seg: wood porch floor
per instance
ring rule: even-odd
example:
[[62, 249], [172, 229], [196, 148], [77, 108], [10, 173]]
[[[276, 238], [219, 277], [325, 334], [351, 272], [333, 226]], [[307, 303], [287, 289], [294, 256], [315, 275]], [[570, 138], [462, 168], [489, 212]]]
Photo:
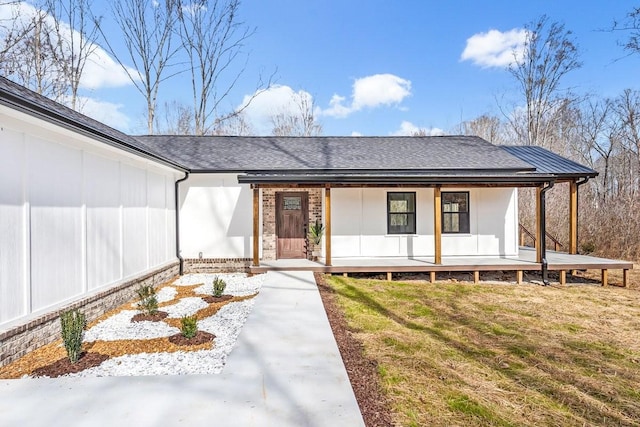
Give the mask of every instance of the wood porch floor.
[[[416, 272], [428, 272], [433, 283], [437, 272], [474, 272], [474, 281], [478, 282], [480, 271], [512, 271], [516, 273], [516, 278], [518, 283], [522, 282], [522, 275], [524, 271], [541, 271], [541, 264], [535, 262], [536, 252], [534, 248], [526, 247], [520, 247], [519, 256], [514, 258], [480, 257], [457, 257], [447, 258], [443, 257], [442, 264], [435, 264], [433, 257], [404, 258], [400, 257], [359, 258], [333, 258], [331, 266], [326, 266], [321, 259], [317, 262], [300, 259], [260, 260], [260, 266], [252, 266], [249, 271], [256, 274], [272, 270], [303, 270], [328, 273], [387, 273], [387, 277], [391, 280], [393, 273]], [[627, 287], [627, 271], [633, 268], [633, 263], [624, 261], [601, 258], [584, 255], [571, 255], [563, 252], [547, 251], [548, 271], [560, 271], [560, 283], [565, 284], [567, 271], [592, 269], [601, 270], [602, 285], [607, 286], [608, 270], [613, 269], [623, 270], [623, 285]]]

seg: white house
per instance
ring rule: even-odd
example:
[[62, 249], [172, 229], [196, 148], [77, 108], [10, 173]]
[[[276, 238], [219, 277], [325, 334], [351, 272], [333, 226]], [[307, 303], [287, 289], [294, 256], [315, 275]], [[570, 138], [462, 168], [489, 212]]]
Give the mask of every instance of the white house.
[[[256, 271], [272, 260], [310, 259], [315, 248], [308, 239], [309, 227], [317, 223], [325, 227], [319, 262], [311, 266], [324, 271], [339, 271], [339, 261], [348, 259], [352, 266], [365, 259], [426, 260], [420, 268], [435, 272], [450, 258], [510, 259], [519, 257], [517, 190], [522, 186], [538, 188], [539, 216], [538, 236], [544, 236], [544, 192], [557, 182], [570, 182], [573, 207], [579, 185], [597, 172], [538, 147], [499, 147], [474, 136], [411, 137], [314, 137], [310, 138], [189, 136], [129, 136], [0, 77], [0, 366], [55, 338], [58, 313], [70, 307], [82, 307], [94, 316], [130, 297], [134, 287], [142, 281], [154, 283], [187, 270], [231, 268]], [[539, 239], [538, 255], [530, 267], [546, 271], [544, 239]], [[576, 209], [571, 212], [572, 254], [576, 251]], [[17, 345], [25, 332], [37, 336], [30, 345]]]

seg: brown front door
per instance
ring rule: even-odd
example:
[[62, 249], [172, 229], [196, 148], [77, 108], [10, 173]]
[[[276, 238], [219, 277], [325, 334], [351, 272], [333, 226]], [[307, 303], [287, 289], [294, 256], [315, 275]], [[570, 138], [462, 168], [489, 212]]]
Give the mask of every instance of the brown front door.
[[276, 192], [276, 237], [277, 241], [276, 250], [276, 257], [279, 259], [306, 258], [306, 238], [308, 218], [308, 193], [304, 192]]

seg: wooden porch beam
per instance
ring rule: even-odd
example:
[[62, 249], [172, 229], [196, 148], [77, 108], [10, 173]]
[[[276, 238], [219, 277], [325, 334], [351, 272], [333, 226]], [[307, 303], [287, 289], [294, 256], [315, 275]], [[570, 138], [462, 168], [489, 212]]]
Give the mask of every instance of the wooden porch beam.
[[253, 188], [253, 260], [252, 265], [257, 267], [259, 264], [259, 252], [260, 230], [260, 226], [259, 222], [260, 218], [260, 190], [257, 186]]
[[325, 266], [332, 266], [331, 253], [331, 192], [331, 188], [328, 186], [326, 186], [325, 191]]
[[441, 187], [438, 186], [434, 188], [434, 251], [435, 249], [434, 262], [436, 264], [442, 264], [442, 225], [441, 202]]
[[570, 197], [569, 214], [569, 254], [577, 254], [577, 235], [578, 213], [577, 209], [578, 205], [578, 186], [576, 181], [570, 181], [570, 189], [569, 193]]
[[542, 208], [541, 201], [542, 187], [536, 187], [536, 226], [535, 237], [536, 259], [536, 263], [541, 263], [542, 259], [541, 242], [544, 237], [542, 234]]
[[601, 272], [601, 278], [602, 286], [604, 287], [608, 286], [608, 269], [602, 269]]

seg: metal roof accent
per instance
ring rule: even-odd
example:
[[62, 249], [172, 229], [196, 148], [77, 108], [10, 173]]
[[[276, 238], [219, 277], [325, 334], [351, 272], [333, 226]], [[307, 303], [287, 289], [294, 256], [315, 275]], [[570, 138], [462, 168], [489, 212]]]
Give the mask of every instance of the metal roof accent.
[[535, 167], [537, 172], [552, 174], [562, 178], [592, 178], [597, 176], [598, 172], [590, 168], [568, 159], [539, 146], [508, 146], [504, 145], [499, 147], [516, 157], [530, 164]]

